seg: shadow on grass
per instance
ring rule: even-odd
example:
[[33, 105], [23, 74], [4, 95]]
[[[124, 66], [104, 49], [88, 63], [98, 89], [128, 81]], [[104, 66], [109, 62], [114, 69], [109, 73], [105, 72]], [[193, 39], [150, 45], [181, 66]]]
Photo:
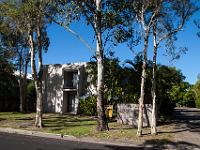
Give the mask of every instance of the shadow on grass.
[[136, 128], [130, 127], [109, 127], [109, 130], [125, 130], [134, 129]]
[[94, 117], [90, 117], [84, 116], [81, 117], [77, 115], [78, 116], [74, 115], [67, 115], [57, 116], [53, 115], [55, 116], [51, 115], [47, 115], [49, 116], [44, 116], [43, 119], [46, 120], [62, 120], [71, 122], [75, 122], [90, 121], [94, 121], [95, 120]]
[[1, 118], [0, 117], [0, 121], [6, 120], [7, 119]]
[[58, 119], [53, 118], [55, 119], [49, 118], [51, 119], [45, 119], [44, 121], [45, 127], [68, 127], [83, 126], [88, 126], [95, 125], [95, 121], [91, 119], [80, 119], [82, 120], [76, 119], [64, 119], [56, 118]]
[[29, 121], [30, 120], [34, 120], [34, 118], [28, 117], [23, 118], [19, 117], [16, 117], [15, 120], [25, 120], [23, 121], [28, 120]]
[[[111, 150], [144, 150], [142, 149], [149, 150], [156, 150], [165, 149], [163, 150], [172, 149], [181, 150], [185, 150], [200, 149], [200, 146], [198, 145], [186, 142], [175, 142], [167, 140], [148, 140], [143, 143], [143, 144], [135, 146], [118, 146], [110, 145], [106, 145], [102, 146], [105, 147], [102, 149]], [[70, 150], [92, 150], [93, 148], [90, 149], [86, 148], [75, 148]], [[99, 149], [93, 149], [96, 150], [101, 150]]]
[[92, 126], [97, 124], [94, 123], [80, 124], [76, 123], [78, 124], [68, 123], [61, 123], [63, 124], [59, 123], [53, 124], [49, 124], [45, 122], [44, 125], [44, 127], [53, 128], [58, 128], [62, 129], [67, 127], [71, 127], [86, 126]]

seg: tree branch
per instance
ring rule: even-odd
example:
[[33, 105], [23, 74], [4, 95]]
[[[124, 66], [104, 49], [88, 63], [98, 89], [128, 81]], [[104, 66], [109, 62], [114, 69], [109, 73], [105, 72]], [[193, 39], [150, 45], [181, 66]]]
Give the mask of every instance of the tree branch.
[[[89, 16], [87, 14], [85, 10], [82, 5], [81, 3], [80, 5], [79, 5], [83, 13], [88, 21], [91, 25], [96, 35], [97, 35], [97, 31], [94, 24], [91, 20]], [[93, 11], [94, 15], [98, 15], [94, 12]]]
[[153, 14], [150, 19], [148, 26], [149, 28], [154, 20], [155, 15], [157, 14], [160, 9], [162, 2], [162, 0], [157, 7], [156, 5], [156, 9], [155, 9]]
[[175, 29], [169, 33], [164, 35], [164, 36], [158, 39], [157, 44], [158, 44], [163, 40], [167, 38], [181, 30], [184, 25], [185, 20], [184, 22], [185, 18], [180, 25]]
[[190, 14], [190, 9], [189, 7], [185, 13], [185, 11], [181, 13], [183, 14], [181, 14], [182, 20], [180, 24], [177, 28], [173, 30], [169, 33], [165, 34], [163, 37], [159, 38], [157, 44], [158, 42], [158, 46], [160, 42], [165, 39], [168, 38], [174, 34], [175, 34], [182, 29], [184, 25], [186, 20], [187, 20], [187, 18]]
[[69, 32], [77, 38], [88, 48], [89, 48], [89, 49], [92, 53], [96, 51], [92, 48], [92, 47], [88, 42], [83, 39], [85, 38], [83, 38], [77, 33], [73, 30], [69, 28], [69, 27], [64, 25], [61, 23], [57, 21], [53, 18], [47, 14], [46, 15], [51, 18], [53, 22], [63, 27]]

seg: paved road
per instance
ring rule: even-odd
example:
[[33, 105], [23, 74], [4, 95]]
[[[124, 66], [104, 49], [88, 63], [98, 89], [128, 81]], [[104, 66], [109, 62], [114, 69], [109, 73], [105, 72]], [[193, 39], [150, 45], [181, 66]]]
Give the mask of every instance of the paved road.
[[177, 143], [178, 142], [185, 142], [193, 144], [200, 146], [200, 109], [192, 108], [176, 108], [174, 114], [174, 122], [176, 125], [176, 127], [174, 131]]
[[61, 140], [46, 138], [37, 137], [31, 136], [20, 135], [16, 134], [0, 133], [0, 150], [131, 150], [142, 149], [138, 147], [131, 147], [108, 145], [95, 144], [87, 143], [83, 143], [71, 141]]
[[178, 141], [175, 142], [166, 140], [148, 140], [141, 145], [136, 146], [132, 147], [124, 146], [104, 145], [99, 144], [83, 143], [71, 141], [53, 139], [30, 136], [20, 135], [18, 134], [0, 133], [0, 150], [199, 150], [200, 146], [188, 142]]

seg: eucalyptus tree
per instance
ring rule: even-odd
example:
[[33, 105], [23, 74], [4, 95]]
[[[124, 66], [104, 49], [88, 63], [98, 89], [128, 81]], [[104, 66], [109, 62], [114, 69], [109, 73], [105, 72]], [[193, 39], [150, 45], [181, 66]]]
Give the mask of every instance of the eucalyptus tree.
[[149, 43], [149, 41], [150, 31], [154, 22], [154, 19], [161, 9], [161, 3], [158, 4], [160, 5], [155, 5], [155, 1], [143, 0], [141, 1], [135, 1], [133, 2], [134, 10], [136, 14], [136, 18], [138, 23], [140, 24], [143, 35], [142, 36], [144, 41], [143, 50], [143, 63], [142, 67], [141, 84], [140, 94], [139, 103], [139, 109], [138, 124], [138, 128], [137, 135], [140, 136], [141, 136], [142, 133], [143, 119], [144, 100], [145, 96], [145, 84], [147, 75], [146, 71], [147, 63], [147, 51]]
[[19, 72], [19, 79], [20, 103], [20, 112], [25, 112], [26, 110], [26, 98], [27, 80], [27, 73], [28, 67], [30, 60], [30, 55], [27, 42], [26, 41], [25, 37], [18, 32], [13, 31], [10, 27], [10, 31], [11, 31], [7, 37], [6, 41], [7, 40], [9, 40], [10, 44], [8, 47], [8, 48], [12, 50], [13, 54], [13, 62], [15, 66], [15, 67]]
[[[30, 53], [30, 58], [32, 73], [35, 83], [37, 99], [36, 104], [36, 113], [35, 126], [38, 127], [42, 127], [42, 78], [43, 72], [42, 53], [43, 51], [47, 51], [49, 43], [49, 40], [47, 36], [46, 27], [49, 22], [48, 17], [44, 14], [47, 13], [51, 14], [53, 9], [51, 9], [51, 8], [53, 1], [29, 0], [22, 1], [18, 0], [20, 1], [5, 1], [2, 3], [6, 6], [7, 10], [5, 8], [5, 12], [2, 13], [3, 17], [4, 15], [4, 20], [8, 20], [14, 29], [15, 29], [20, 32], [23, 36], [24, 37], [29, 49]], [[37, 70], [35, 56], [37, 52], [38, 54], [38, 68]]]
[[[159, 0], [154, 3], [155, 7], [158, 5], [162, 5], [161, 8], [160, 12], [155, 15], [154, 20], [152, 27], [153, 37], [153, 43], [154, 47], [153, 52], [153, 58], [152, 79], [152, 106], [151, 127], [151, 134], [157, 134], [156, 125], [156, 73], [156, 69], [157, 51], [161, 43], [164, 41], [166, 42], [168, 50], [169, 50], [168, 53], [170, 53], [174, 54], [174, 50], [173, 44], [175, 37], [178, 32], [182, 30], [187, 21], [192, 15], [195, 12], [196, 8], [195, 4], [190, 1], [181, 0], [169, 1], [165, 1]], [[186, 49], [185, 48], [181, 48], [181, 50], [185, 51]]]
[[[1, 9], [1, 16], [0, 14], [1, 20], [1, 27], [0, 31], [1, 37], [1, 41], [4, 41], [3, 48], [4, 50], [9, 51], [13, 53], [12, 60], [13, 58], [13, 62], [18, 70], [19, 70], [19, 79], [20, 97], [20, 111], [23, 112], [25, 111], [26, 107], [26, 84], [27, 70], [29, 59], [29, 54], [27, 46], [26, 37], [21, 34], [19, 30], [16, 29], [6, 16], [2, 15], [6, 12], [9, 12], [12, 8], [13, 7], [12, 5], [4, 4], [1, 3], [0, 5]], [[8, 8], [9, 6], [9, 10]]]
[[[43, 105], [42, 106], [43, 94], [42, 82], [43, 72], [43, 65], [42, 52], [45, 51], [45, 53], [48, 49], [49, 43], [49, 39], [47, 35], [46, 27], [49, 22], [45, 14], [48, 8], [48, 1], [43, 1], [39, 0], [35, 1], [30, 0], [25, 2], [24, 2], [22, 6], [22, 13], [20, 16], [25, 18], [28, 20], [25, 20], [27, 24], [26, 28], [27, 32], [29, 48], [30, 48], [31, 61], [31, 65], [32, 75], [34, 79], [35, 83], [36, 93], [36, 113], [35, 126], [41, 128], [43, 125], [42, 121]], [[35, 56], [37, 52], [38, 54], [38, 70], [36, 67]]]
[[26, 112], [27, 110], [27, 102], [26, 98], [27, 94], [27, 80], [28, 66], [30, 62], [30, 54], [28, 49], [25, 45], [25, 47], [21, 47], [21, 49], [18, 49], [17, 52], [17, 57], [18, 61], [17, 64], [20, 74], [19, 86], [20, 88], [20, 112]]
[[63, 15], [67, 22], [63, 23], [62, 17], [61, 17], [55, 22], [61, 25], [70, 32], [82, 41], [88, 47], [93, 50], [93, 48], [77, 33], [69, 28], [69, 24], [75, 20], [77, 20], [84, 19], [86, 24], [87, 25], [91, 26], [94, 32], [96, 43], [96, 48], [97, 70], [97, 124], [97, 130], [101, 131], [104, 130], [108, 130], [108, 126], [106, 120], [104, 109], [104, 62], [103, 64], [104, 58], [103, 59], [104, 53], [104, 46], [107, 40], [107, 38], [103, 38], [103, 35], [110, 33], [109, 31], [113, 29], [118, 27], [123, 24], [128, 20], [128, 18], [132, 17], [129, 12], [127, 8], [132, 6], [130, 2], [128, 6], [128, 0], [123, 0], [117, 1], [111, 0], [87, 0], [89, 1], [82, 0], [78, 0], [76, 1], [65, 1], [64, 5], [60, 5], [61, 11]]

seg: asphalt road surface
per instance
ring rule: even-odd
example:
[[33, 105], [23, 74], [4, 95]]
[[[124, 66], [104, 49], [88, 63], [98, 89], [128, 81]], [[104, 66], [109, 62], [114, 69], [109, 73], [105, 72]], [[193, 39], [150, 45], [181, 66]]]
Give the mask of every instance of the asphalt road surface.
[[198, 146], [198, 149], [200, 149], [200, 109], [192, 108], [176, 108], [174, 112], [174, 121], [176, 125], [176, 127], [174, 131], [176, 139], [179, 142], [186, 142], [192, 144], [194, 144]]
[[33, 136], [29, 136], [14, 134], [4, 133], [0, 133], [0, 150], [123, 150], [142, 149], [138, 147], [127, 147], [107, 145], [95, 144], [87, 143], [83, 143], [71, 141], [61, 140], [46, 138], [37, 137]]

